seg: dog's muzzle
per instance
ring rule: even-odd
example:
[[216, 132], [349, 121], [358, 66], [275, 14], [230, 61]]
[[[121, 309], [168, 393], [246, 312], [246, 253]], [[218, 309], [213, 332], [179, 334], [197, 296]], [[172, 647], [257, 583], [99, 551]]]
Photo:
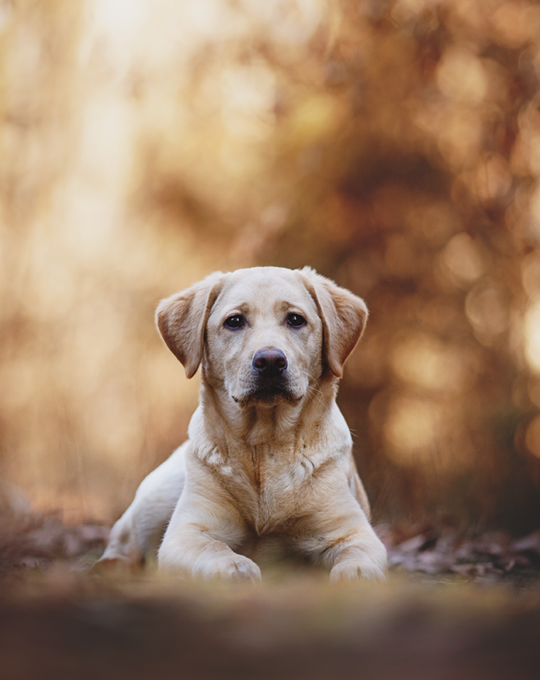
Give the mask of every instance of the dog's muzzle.
[[283, 399], [290, 400], [293, 396], [290, 389], [290, 377], [288, 373], [288, 360], [283, 351], [274, 347], [266, 347], [258, 350], [254, 353], [251, 363], [251, 384], [246, 396], [242, 401], [250, 402], [254, 401], [270, 404]]

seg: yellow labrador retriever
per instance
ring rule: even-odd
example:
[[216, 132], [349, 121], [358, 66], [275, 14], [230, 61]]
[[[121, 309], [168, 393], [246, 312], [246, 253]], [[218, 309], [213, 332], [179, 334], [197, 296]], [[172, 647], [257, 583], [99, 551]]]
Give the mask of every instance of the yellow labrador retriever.
[[275, 267], [259, 267], [227, 273], [218, 272], [161, 302], [157, 311], [157, 325], [166, 344], [184, 366], [188, 379], [202, 366], [201, 402], [191, 421], [188, 440], [142, 482], [130, 507], [115, 525], [101, 562], [137, 562], [156, 552], [159, 570], [178, 570], [205, 577], [260, 579], [260, 567], [246, 555], [257, 556], [256, 548], [276, 553], [301, 555], [330, 569], [330, 579], [385, 578], [386, 550], [369, 524], [370, 507], [353, 459], [351, 434], [335, 400], [344, 364], [363, 332], [368, 312], [362, 300], [308, 268], [294, 271]]

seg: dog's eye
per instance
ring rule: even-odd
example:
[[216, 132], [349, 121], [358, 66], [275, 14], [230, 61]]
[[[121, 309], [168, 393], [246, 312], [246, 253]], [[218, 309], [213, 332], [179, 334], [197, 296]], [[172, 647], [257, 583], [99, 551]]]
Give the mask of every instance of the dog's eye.
[[242, 328], [245, 324], [245, 318], [241, 315], [234, 315], [227, 318], [224, 323], [225, 326], [230, 329], [235, 330]]
[[290, 313], [287, 318], [287, 322], [291, 327], [295, 328], [299, 328], [303, 326], [307, 323], [305, 318], [298, 314]]

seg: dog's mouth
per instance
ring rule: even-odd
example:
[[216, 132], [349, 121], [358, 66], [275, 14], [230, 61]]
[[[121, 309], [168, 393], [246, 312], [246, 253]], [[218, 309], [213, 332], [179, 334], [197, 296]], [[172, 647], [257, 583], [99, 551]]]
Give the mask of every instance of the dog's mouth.
[[299, 396], [293, 392], [285, 381], [278, 379], [259, 381], [251, 388], [240, 396], [236, 396], [232, 395], [232, 398], [236, 403], [244, 405], [257, 403], [267, 405], [275, 405], [281, 402], [286, 401], [293, 404], [298, 402], [303, 398], [303, 394]]

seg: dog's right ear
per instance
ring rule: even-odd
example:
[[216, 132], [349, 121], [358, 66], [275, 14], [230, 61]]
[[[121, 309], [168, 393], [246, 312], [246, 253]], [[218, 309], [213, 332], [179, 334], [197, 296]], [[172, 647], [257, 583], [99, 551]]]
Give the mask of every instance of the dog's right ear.
[[206, 323], [211, 309], [222, 287], [225, 276], [222, 272], [215, 272], [186, 290], [175, 294], [161, 301], [156, 312], [156, 321], [160, 334], [169, 348], [184, 366], [187, 378], [193, 377], [196, 373], [202, 359]]

